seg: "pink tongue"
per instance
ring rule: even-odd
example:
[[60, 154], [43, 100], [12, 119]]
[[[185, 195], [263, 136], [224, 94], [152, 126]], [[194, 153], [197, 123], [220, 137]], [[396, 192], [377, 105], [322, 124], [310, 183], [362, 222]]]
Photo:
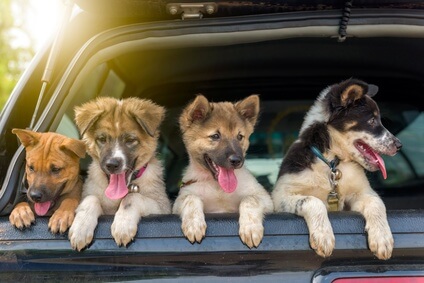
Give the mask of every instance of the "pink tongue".
[[44, 216], [48, 211], [50, 207], [51, 203], [50, 201], [46, 201], [48, 202], [40, 203], [35, 203], [34, 206], [35, 211], [37, 215], [42, 216]]
[[387, 174], [384, 161], [380, 155], [375, 152], [374, 151], [374, 156], [377, 160], [377, 164], [379, 167], [384, 179], [388, 178], [387, 177]]
[[118, 174], [111, 174], [109, 184], [105, 192], [105, 195], [110, 199], [120, 199], [124, 197], [124, 196], [128, 194], [128, 189], [126, 185], [125, 175], [125, 171], [124, 173]]
[[234, 192], [237, 186], [237, 179], [234, 173], [234, 169], [227, 169], [222, 167], [218, 167], [218, 181], [221, 187], [225, 192], [230, 193]]

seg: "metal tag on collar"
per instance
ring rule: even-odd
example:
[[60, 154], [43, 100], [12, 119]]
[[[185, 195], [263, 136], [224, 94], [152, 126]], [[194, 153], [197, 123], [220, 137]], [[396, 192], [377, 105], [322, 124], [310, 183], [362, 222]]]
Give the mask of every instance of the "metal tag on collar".
[[331, 170], [329, 178], [331, 186], [331, 190], [327, 198], [327, 201], [329, 206], [329, 210], [332, 211], [338, 211], [339, 205], [339, 200], [337, 190], [338, 184], [338, 180], [341, 178], [342, 174], [340, 170], [338, 169], [335, 169]]
[[136, 193], [140, 192], [139, 187], [138, 185], [134, 184], [130, 184], [128, 187], [129, 194], [130, 193]]

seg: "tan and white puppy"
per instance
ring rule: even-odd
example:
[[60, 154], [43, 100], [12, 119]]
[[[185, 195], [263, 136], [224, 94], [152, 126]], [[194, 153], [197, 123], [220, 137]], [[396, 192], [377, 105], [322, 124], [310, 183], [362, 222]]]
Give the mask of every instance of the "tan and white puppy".
[[306, 115], [297, 140], [292, 144], [282, 162], [278, 179], [273, 190], [272, 195], [276, 211], [294, 213], [305, 218], [309, 230], [311, 247], [322, 257], [330, 256], [335, 246], [335, 237], [326, 211], [334, 206], [334, 210], [350, 210], [359, 212], [364, 216], [366, 223], [365, 228], [368, 234], [368, 244], [371, 251], [380, 259], [389, 259], [392, 253], [394, 242], [387, 219], [385, 205], [379, 196], [371, 187], [365, 172], [381, 170], [383, 178], [387, 177], [385, 166], [380, 154], [394, 156], [401, 147], [401, 142], [382, 125], [378, 106], [372, 98], [378, 91], [378, 87], [355, 79], [351, 79], [330, 86], [323, 90]]
[[191, 243], [198, 242], [200, 243], [205, 236], [207, 225], [205, 219], [205, 213], [239, 213], [239, 234], [242, 242], [250, 248], [256, 247], [261, 243], [264, 233], [263, 220], [265, 214], [273, 211], [273, 205], [270, 194], [262, 187], [251, 173], [244, 165], [245, 156], [249, 145], [249, 137], [253, 131], [259, 115], [259, 95], [252, 95], [236, 103], [226, 102], [210, 103], [204, 95], [198, 95], [183, 111], [179, 120], [184, 142], [189, 156], [189, 164], [183, 177], [183, 184], [173, 206], [173, 213], [179, 214], [182, 220], [182, 230], [184, 234]]
[[23, 129], [13, 129], [12, 133], [16, 134], [25, 148], [26, 152], [26, 179], [28, 186], [26, 196], [27, 200], [18, 203], [14, 208], [9, 216], [9, 220], [12, 225], [20, 229], [31, 226], [35, 221], [35, 217], [34, 212], [38, 216], [51, 216], [49, 220], [48, 227], [52, 233], [64, 233], [71, 225], [74, 219], [75, 214], [75, 210], [81, 198], [81, 192], [83, 183], [80, 174], [80, 167], [79, 162], [86, 154], [86, 150], [84, 142], [58, 134], [59, 133], [47, 132], [41, 133]]
[[86, 247], [92, 242], [95, 229], [100, 215], [114, 215], [114, 220], [111, 227], [111, 233], [118, 246], [125, 246], [132, 241], [136, 234], [140, 218], [152, 214], [166, 214], [171, 213], [171, 204], [166, 192], [163, 176], [163, 167], [161, 162], [156, 156], [160, 126], [165, 114], [165, 109], [149, 100], [130, 98], [119, 100], [107, 97], [100, 97], [75, 108], [75, 120], [83, 139], [86, 143], [89, 154], [93, 159], [88, 172], [88, 176], [83, 188], [82, 200], [77, 209], [75, 220], [69, 231], [69, 237], [72, 248], [80, 251]]

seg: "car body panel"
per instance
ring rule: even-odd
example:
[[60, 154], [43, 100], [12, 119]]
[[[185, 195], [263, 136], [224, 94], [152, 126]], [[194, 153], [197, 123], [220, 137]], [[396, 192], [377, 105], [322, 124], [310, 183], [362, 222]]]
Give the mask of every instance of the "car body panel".
[[[355, 1], [352, 7], [340, 1], [217, 1], [218, 12], [199, 19], [181, 20], [181, 14], [168, 14], [170, 1], [153, 1], [77, 0], [77, 4], [83, 9], [74, 15], [63, 31], [66, 35], [51, 79], [47, 85], [34, 128], [38, 131], [60, 130], [65, 115], [72, 110], [73, 103], [81, 103], [105, 87], [101, 79], [90, 80], [95, 71], [114, 71], [126, 82], [126, 95], [133, 93], [152, 99], [168, 108], [170, 118], [198, 91], [206, 92], [216, 99], [236, 99], [250, 92], [259, 92], [266, 108], [258, 131], [265, 132], [279, 114], [296, 112], [291, 120], [301, 121], [295, 107], [306, 107], [325, 86], [347, 76], [362, 76], [382, 87], [377, 99], [390, 119], [386, 121], [389, 128], [412, 142], [393, 161], [387, 182], [383, 183], [374, 175], [375, 186], [387, 204], [389, 221], [395, 240], [393, 258], [386, 261], [377, 260], [368, 249], [363, 218], [358, 214], [350, 212], [329, 213], [336, 238], [336, 248], [331, 257], [321, 258], [309, 247], [307, 226], [302, 218], [291, 214], [272, 214], [265, 217], [265, 237], [258, 249], [250, 249], [243, 245], [238, 235], [237, 214], [207, 215], [208, 231], [201, 244], [190, 244], [181, 233], [180, 220], [176, 215], [150, 216], [141, 220], [135, 240], [127, 247], [117, 247], [110, 233], [113, 216], [101, 216], [93, 244], [81, 252], [72, 251], [67, 235], [52, 235], [48, 230], [48, 217], [37, 218], [35, 225], [22, 231], [11, 227], [7, 217], [14, 205], [25, 193], [24, 177], [25, 153], [10, 130], [15, 127], [26, 128], [30, 123], [42, 85], [41, 79], [54, 38], [39, 52], [19, 81], [1, 115], [0, 124], [0, 179], [2, 183], [0, 194], [0, 278], [2, 282], [23, 280], [68, 281], [132, 281], [142, 280], [199, 281], [238, 281], [329, 282], [337, 278], [349, 276], [422, 275], [424, 252], [423, 180], [420, 138], [421, 123], [406, 131], [405, 127], [422, 117], [423, 103], [418, 99], [423, 92], [424, 64], [424, 15], [422, 1]], [[172, 140], [168, 142], [170, 154], [177, 156], [166, 163], [168, 189], [175, 193], [184, 161], [183, 149], [177, 141]], [[162, 130], [167, 137], [176, 136], [175, 122], [168, 120]], [[287, 135], [297, 135], [291, 123]], [[285, 101], [283, 106], [274, 102], [276, 97]], [[342, 16], [348, 16], [342, 25]], [[266, 159], [260, 156], [254, 162]], [[87, 80], [93, 84], [86, 88]]]

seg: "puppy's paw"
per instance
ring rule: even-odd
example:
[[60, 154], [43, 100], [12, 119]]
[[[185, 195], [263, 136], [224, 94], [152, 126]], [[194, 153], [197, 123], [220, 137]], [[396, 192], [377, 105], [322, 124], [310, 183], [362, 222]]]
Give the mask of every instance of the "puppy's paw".
[[93, 226], [89, 219], [85, 219], [82, 217], [76, 217], [73, 223], [69, 229], [68, 237], [70, 241], [71, 246], [74, 250], [81, 251], [91, 243], [93, 239], [95, 227], [96, 227], [97, 223]]
[[127, 246], [134, 238], [137, 232], [138, 225], [138, 221], [137, 221], [133, 219], [117, 218], [115, 215], [115, 218], [112, 224], [111, 229], [111, 233], [115, 241], [118, 246]]
[[368, 241], [370, 250], [373, 252], [378, 259], [385, 260], [389, 259], [391, 257], [394, 245], [394, 240], [391, 232], [389, 226], [385, 227], [370, 227], [368, 230]]
[[239, 235], [243, 243], [247, 245], [250, 248], [258, 247], [262, 240], [264, 231], [264, 227], [263, 227], [262, 223], [252, 223], [254, 222], [250, 223], [240, 224], [239, 233]]
[[74, 220], [74, 215], [75, 215], [74, 211], [58, 210], [50, 217], [49, 221], [48, 226], [51, 232], [55, 234], [58, 233], [63, 234], [72, 224]]
[[205, 236], [206, 232], [207, 225], [203, 214], [200, 216], [195, 216], [188, 218], [188, 217], [182, 220], [182, 226], [181, 226], [183, 233], [188, 240], [192, 243], [196, 242], [200, 243]]
[[329, 257], [334, 249], [335, 245], [335, 237], [332, 230], [331, 226], [329, 227], [320, 227], [314, 230], [315, 231], [310, 231], [310, 239], [309, 237], [311, 248], [314, 249], [317, 254], [322, 257]]
[[35, 216], [30, 207], [28, 204], [22, 204], [24, 205], [19, 205], [15, 207], [9, 216], [9, 220], [12, 225], [19, 229], [27, 228], [31, 226], [31, 224], [35, 222]]

